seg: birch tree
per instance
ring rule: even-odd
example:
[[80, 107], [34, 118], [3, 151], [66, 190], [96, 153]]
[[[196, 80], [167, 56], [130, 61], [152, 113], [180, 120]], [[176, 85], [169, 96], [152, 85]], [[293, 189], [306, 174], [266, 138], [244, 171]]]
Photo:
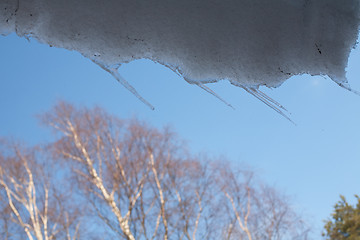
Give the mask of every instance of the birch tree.
[[306, 239], [306, 230], [286, 199], [274, 189], [255, 181], [254, 173], [234, 167], [222, 159], [216, 161], [205, 156], [201, 157], [190, 154], [181, 140], [168, 129], [159, 130], [135, 119], [122, 120], [107, 113], [102, 108], [77, 108], [61, 101], [49, 112], [43, 115], [43, 122], [52, 127], [58, 137], [52, 145], [52, 150], [58, 160], [65, 163], [71, 170], [77, 186], [88, 201], [91, 210], [111, 233], [111, 237], [130, 240], [137, 239], [186, 239], [190, 240], [201, 239], [245, 239], [249, 240]]
[[[1, 144], [0, 161], [0, 192], [2, 212], [0, 214], [1, 218], [0, 223], [3, 230], [2, 235], [3, 239], [15, 239], [46, 240], [60, 239], [73, 240], [78, 239], [79, 233], [79, 228], [78, 215], [76, 211], [72, 211], [66, 203], [67, 196], [57, 190], [52, 181], [48, 172], [47, 163], [39, 160], [41, 154], [37, 148], [31, 149], [27, 149], [17, 144]], [[56, 174], [54, 168], [50, 174]]]
[[179, 239], [195, 239], [199, 233], [200, 219], [204, 220], [207, 216], [201, 216], [208, 195], [204, 178], [199, 177], [199, 173], [205, 170], [205, 165], [188, 157], [185, 149], [172, 132], [168, 130], [161, 131], [148, 127], [143, 123], [134, 120], [130, 122], [122, 121], [107, 114], [102, 110], [98, 108], [91, 110], [86, 109], [76, 110], [70, 105], [62, 103], [55, 107], [52, 112], [44, 116], [44, 121], [63, 135], [54, 145], [54, 151], [58, 157], [67, 161], [71, 167], [79, 187], [87, 197], [97, 215], [112, 231], [116, 235], [125, 239], [171, 239], [175, 237]]
[[290, 203], [292, 203], [287, 196], [278, 192], [275, 188], [266, 185], [257, 179], [253, 172], [245, 169], [240, 169], [233, 166], [229, 163], [224, 166], [224, 162], [215, 164], [216, 171], [213, 172], [216, 177], [216, 185], [222, 194], [222, 209], [226, 214], [223, 220], [225, 223], [223, 230], [222, 239], [229, 239], [266, 240], [279, 240], [283, 239], [302, 240], [308, 239], [310, 229], [302, 218], [295, 212]]

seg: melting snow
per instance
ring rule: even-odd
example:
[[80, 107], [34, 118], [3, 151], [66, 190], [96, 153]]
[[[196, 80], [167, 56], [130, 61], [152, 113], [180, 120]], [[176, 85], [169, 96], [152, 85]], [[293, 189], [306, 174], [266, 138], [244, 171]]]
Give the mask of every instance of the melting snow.
[[105, 1], [99, 0], [0, 0], [0, 35], [15, 32], [21, 37], [34, 38], [43, 43], [58, 47], [77, 51], [93, 61], [111, 74], [121, 83], [139, 98], [151, 107], [117, 71], [120, 64], [143, 58], [162, 64], [179, 74], [189, 83], [196, 84], [212, 94], [219, 97], [203, 84], [226, 79], [234, 85], [242, 88], [282, 114], [282, 106], [258, 90], [258, 86], [276, 87], [292, 76], [300, 74], [326, 75], [342, 87], [352, 91], [347, 82], [345, 70], [349, 53], [356, 43], [359, 25], [359, 0], [195, 0], [109, 0]]

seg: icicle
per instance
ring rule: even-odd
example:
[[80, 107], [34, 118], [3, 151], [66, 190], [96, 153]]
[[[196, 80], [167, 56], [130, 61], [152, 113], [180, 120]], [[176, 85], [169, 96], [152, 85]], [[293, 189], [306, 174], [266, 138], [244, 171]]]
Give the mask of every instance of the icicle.
[[286, 108], [284, 107], [278, 102], [271, 98], [261, 91], [253, 87], [247, 87], [242, 85], [237, 82], [231, 82], [231, 84], [242, 88], [249, 93], [255, 97], [275, 111], [292, 123], [296, 126], [295, 122], [292, 121], [289, 116], [282, 111], [283, 110], [289, 114], [290, 114]]
[[348, 84], [341, 83], [337, 83], [339, 86], [355, 94], [360, 96], [360, 92], [352, 89]]
[[203, 84], [199, 83], [194, 83], [198, 86], [204, 90], [217, 98], [228, 106], [235, 110], [235, 109], [232, 105], [227, 102], [220, 96], [211, 89]]
[[289, 116], [284, 113], [281, 109], [287, 111], [286, 109], [276, 102], [276, 101], [269, 97], [268, 96], [257, 89], [243, 86], [242, 88], [249, 93], [254, 96], [275, 111], [288, 120], [295, 125], [296, 125], [290, 118]]
[[156, 109], [155, 108], [137, 92], [137, 90], [130, 84], [119, 74], [118, 69], [119, 68], [110, 68], [99, 62], [95, 60], [92, 60], [92, 61], [103, 69], [108, 72], [121, 84], [128, 90], [136, 97], [146, 105], [152, 110]]
[[281, 109], [282, 109], [287, 112], [289, 111], [279, 103], [273, 99], [268, 96], [264, 93], [258, 89], [255, 89], [253, 88], [257, 93], [269, 101], [277, 106]]

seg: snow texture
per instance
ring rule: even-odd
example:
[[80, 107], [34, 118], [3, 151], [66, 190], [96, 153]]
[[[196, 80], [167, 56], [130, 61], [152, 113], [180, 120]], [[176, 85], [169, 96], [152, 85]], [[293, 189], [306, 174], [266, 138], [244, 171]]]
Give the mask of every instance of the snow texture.
[[203, 84], [224, 80], [228, 80], [234, 85], [241, 87], [281, 113], [281, 105], [269, 98], [258, 90], [258, 86], [276, 87], [292, 76], [301, 74], [326, 75], [342, 87], [351, 90], [347, 82], [345, 69], [350, 51], [356, 44], [359, 25], [359, 0], [179, 0], [52, 0], [0, 0], [0, 34], [5, 35], [15, 31], [19, 36], [36, 39], [41, 42], [53, 46], [77, 51], [97, 64], [110, 73], [126, 87], [145, 102], [137, 92], [120, 75], [117, 70], [120, 64], [143, 58], [162, 64], [179, 74], [189, 83], [196, 84], [212, 94], [218, 96]]

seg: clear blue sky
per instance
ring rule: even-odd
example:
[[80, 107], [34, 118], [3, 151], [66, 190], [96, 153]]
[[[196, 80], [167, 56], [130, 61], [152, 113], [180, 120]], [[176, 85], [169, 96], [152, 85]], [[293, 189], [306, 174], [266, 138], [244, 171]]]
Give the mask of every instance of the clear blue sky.
[[[277, 89], [263, 89], [266, 93], [286, 106], [292, 113], [291, 118], [298, 124], [295, 126], [250, 95], [225, 81], [209, 86], [234, 106], [236, 110], [230, 108], [198, 87], [190, 85], [168, 69], [158, 64], [143, 60], [124, 65], [120, 68], [120, 72], [157, 110], [152, 111], [119, 84], [106, 72], [77, 53], [40, 44], [33, 40], [29, 42], [14, 35], [0, 37], [0, 136], [10, 136], [31, 143], [37, 143], [48, 139], [50, 135], [48, 130], [39, 126], [35, 116], [49, 109], [59, 99], [68, 101], [75, 104], [88, 106], [99, 105], [121, 118], [136, 116], [158, 127], [170, 125], [185, 139], [193, 152], [205, 152], [214, 156], [224, 155], [234, 163], [250, 165], [262, 179], [293, 197], [295, 208], [307, 216], [319, 237], [323, 224], [322, 220], [329, 216], [340, 193], [353, 200], [353, 194], [360, 194], [360, 97], [339, 87], [328, 78], [304, 76], [293, 77]], [[352, 52], [348, 69], [348, 79], [354, 89], [360, 90], [360, 47]]]

